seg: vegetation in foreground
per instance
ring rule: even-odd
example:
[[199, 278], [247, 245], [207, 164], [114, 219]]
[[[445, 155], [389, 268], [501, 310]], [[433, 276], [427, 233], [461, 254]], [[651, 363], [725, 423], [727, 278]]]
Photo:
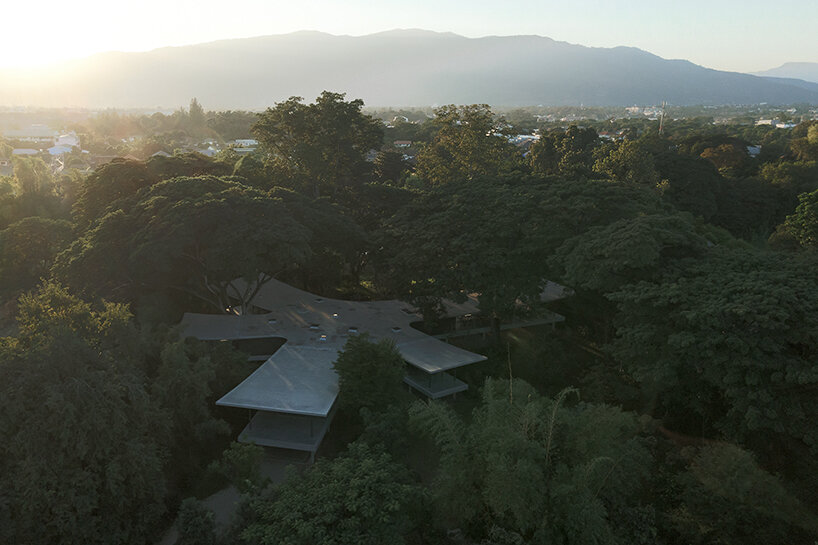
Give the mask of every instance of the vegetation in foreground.
[[[725, 543], [811, 543], [818, 538], [816, 460], [818, 287], [814, 273], [818, 182], [818, 122], [804, 122], [791, 129], [718, 125], [694, 120], [668, 121], [663, 136], [650, 123], [607, 141], [592, 126], [551, 128], [523, 151], [502, 135], [509, 130], [485, 105], [447, 106], [423, 126], [414, 162], [406, 162], [359, 102], [326, 92], [312, 105], [293, 98], [258, 115], [252, 129], [261, 146], [255, 155], [210, 158], [194, 155], [111, 161], [88, 174], [55, 175], [38, 159], [21, 159], [0, 186], [0, 288], [4, 297], [0, 370], [0, 541], [12, 543], [151, 543], [179, 513], [180, 543]], [[556, 331], [516, 330], [494, 335], [487, 361], [467, 371], [472, 390], [456, 402], [427, 403], [403, 394], [395, 349], [358, 337], [335, 364], [341, 379], [341, 409], [329, 440], [342, 448], [275, 487], [257, 477], [258, 449], [230, 445], [244, 422], [212, 403], [251, 372], [245, 357], [225, 347], [181, 339], [173, 328], [184, 311], [226, 312], [251, 309], [252, 292], [273, 277], [318, 293], [354, 298], [399, 297], [423, 309], [426, 327], [435, 327], [441, 300], [478, 292], [482, 311], [496, 325], [541, 310], [538, 296], [545, 278], [573, 287], [575, 295], [551, 306], [568, 318]], [[230, 527], [221, 528], [193, 497], [203, 498], [231, 479], [245, 498]]]

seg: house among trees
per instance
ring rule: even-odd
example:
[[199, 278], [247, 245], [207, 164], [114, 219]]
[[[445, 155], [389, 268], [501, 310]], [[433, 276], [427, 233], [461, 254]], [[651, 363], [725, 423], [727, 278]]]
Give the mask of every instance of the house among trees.
[[[467, 351], [413, 328], [409, 325], [422, 319], [419, 314], [402, 302], [394, 300], [369, 302], [349, 301], [319, 297], [273, 279], [263, 286], [254, 300], [254, 305], [263, 310], [264, 314], [222, 315], [185, 313], [181, 325], [184, 335], [211, 341], [233, 341], [250, 352], [252, 358], [266, 360], [254, 373], [217, 401], [218, 405], [247, 409], [254, 413], [238, 441], [310, 452], [313, 457], [331, 423], [339, 390], [337, 377], [333, 365], [349, 336], [367, 332], [373, 340], [391, 339], [407, 364], [406, 384], [429, 398], [437, 399], [465, 391], [469, 386], [455, 376], [458, 368], [485, 360], [484, 356]], [[451, 317], [477, 312], [476, 306], [469, 301], [462, 305], [451, 304], [448, 309]], [[556, 322], [563, 318], [554, 315]]]
[[64, 145], [56, 145], [47, 149], [47, 152], [52, 156], [57, 156], [72, 152], [74, 148], [70, 146]]

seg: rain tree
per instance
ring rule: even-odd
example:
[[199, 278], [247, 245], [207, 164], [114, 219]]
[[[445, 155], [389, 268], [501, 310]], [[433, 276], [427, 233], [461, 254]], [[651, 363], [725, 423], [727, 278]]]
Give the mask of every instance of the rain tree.
[[560, 277], [573, 287], [597, 291], [601, 294], [607, 293], [638, 280], [646, 280], [658, 278], [672, 267], [675, 260], [699, 255], [707, 248], [708, 240], [698, 232], [692, 217], [685, 215], [651, 214], [621, 219], [606, 225], [593, 227], [578, 236], [568, 239], [558, 249], [551, 261], [555, 269], [563, 271]]
[[307, 227], [309, 231], [309, 247], [310, 251], [305, 260], [293, 263], [294, 274], [290, 278], [297, 278], [305, 288], [320, 292], [331, 290], [341, 285], [347, 275], [356, 278], [362, 266], [370, 237], [358, 224], [349, 209], [324, 197], [315, 199], [287, 189], [277, 187], [268, 192], [269, 196], [281, 200], [287, 210], [298, 223]]
[[155, 156], [145, 161], [116, 159], [99, 167], [82, 181], [72, 211], [74, 220], [81, 231], [89, 228], [94, 221], [104, 216], [107, 211], [115, 210], [140, 190], [164, 180], [181, 176], [224, 175], [232, 173], [232, 168], [224, 163], [220, 163], [199, 154], [186, 154], [172, 157]]
[[600, 144], [598, 133], [592, 128], [580, 128], [572, 124], [566, 131], [552, 131], [545, 134], [531, 146], [529, 161], [532, 171], [537, 174], [554, 175], [562, 175], [573, 179], [593, 176], [594, 158], [594, 152]]
[[439, 300], [444, 297], [461, 298], [463, 293], [481, 292], [481, 306], [489, 313], [508, 312], [518, 298], [536, 295], [544, 270], [537, 265], [542, 263], [542, 255], [537, 253], [527, 233], [530, 221], [536, 214], [536, 202], [524, 187], [515, 188], [499, 182], [495, 179], [482, 179], [454, 181], [435, 188], [398, 211], [380, 232], [377, 259], [383, 284], [428, 312], [435, 308]]
[[47, 276], [56, 255], [73, 240], [72, 225], [66, 220], [53, 220], [36, 216], [21, 219], [0, 232], [0, 286], [4, 290], [21, 290], [31, 288], [42, 278]]
[[777, 543], [813, 543], [818, 535], [818, 516], [786, 487], [782, 479], [761, 467], [751, 453], [734, 445], [723, 443], [714, 443], [698, 449], [686, 470], [677, 477], [678, 496], [674, 498], [679, 504], [669, 512], [669, 518], [686, 543], [696, 544], [717, 543], [736, 545], [752, 542]]
[[480, 307], [488, 314], [503, 317], [513, 312], [518, 301], [533, 303], [541, 291], [541, 284], [549, 273], [549, 257], [567, 240], [593, 227], [658, 209], [658, 196], [638, 185], [604, 181], [573, 181], [519, 177], [479, 179], [449, 183], [429, 190], [401, 209], [380, 230], [378, 236], [380, 251], [372, 257], [378, 264], [383, 284], [399, 295], [420, 306], [434, 307], [441, 297], [458, 298], [464, 293], [480, 293]]
[[640, 383], [647, 401], [657, 410], [668, 411], [673, 424], [688, 432], [718, 434], [747, 443], [761, 441], [766, 448], [810, 447], [814, 453], [818, 443], [814, 422], [818, 415], [813, 393], [818, 381], [818, 367], [815, 362], [818, 349], [818, 285], [814, 273], [816, 262], [812, 254], [786, 255], [717, 247], [704, 256], [668, 272], [662, 278], [626, 285], [609, 297], [618, 304], [617, 333], [611, 352]]
[[188, 294], [223, 312], [248, 307], [257, 290], [271, 278], [298, 263], [303, 263], [309, 254], [310, 231], [293, 218], [282, 200], [230, 180], [213, 177], [183, 177], [157, 183], [139, 192], [124, 206], [103, 216], [89, 231], [58, 258], [54, 271], [63, 279], [90, 292], [131, 299], [144, 290], [170, 290]]
[[614, 179], [625, 182], [645, 184], [650, 187], [655, 186], [659, 181], [652, 156], [637, 142], [629, 140], [597, 149], [597, 158], [593, 167], [594, 171], [607, 175]]

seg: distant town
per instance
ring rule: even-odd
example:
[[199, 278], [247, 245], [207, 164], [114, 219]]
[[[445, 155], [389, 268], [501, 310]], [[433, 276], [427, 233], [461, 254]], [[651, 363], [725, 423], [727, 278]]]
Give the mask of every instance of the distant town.
[[[259, 146], [250, 129], [258, 113], [249, 111], [199, 112], [206, 124], [189, 131], [190, 110], [78, 110], [72, 109], [0, 108], [0, 176], [13, 176], [13, 157], [38, 157], [46, 162], [55, 176], [74, 169], [84, 174], [116, 158], [145, 160], [151, 157], [195, 153], [210, 157], [253, 154]], [[792, 129], [800, 122], [818, 119], [818, 108], [807, 106], [772, 107], [763, 104], [750, 106], [717, 106], [681, 107], [654, 105], [619, 108], [581, 107], [560, 107], [494, 108], [497, 116], [506, 121], [501, 128], [511, 142], [525, 153], [543, 131], [566, 128], [570, 124], [596, 128], [602, 140], [621, 140], [630, 129], [640, 133], [649, 128], [646, 122], [694, 120], [700, 124], [772, 127], [778, 129]], [[419, 145], [429, 139], [420, 128], [425, 121], [434, 118], [433, 107], [421, 108], [371, 108], [367, 112], [384, 122], [386, 148], [400, 151], [405, 162], [413, 163]], [[368, 160], [373, 160], [377, 150], [372, 150]], [[193, 109], [202, 108], [194, 98]]]

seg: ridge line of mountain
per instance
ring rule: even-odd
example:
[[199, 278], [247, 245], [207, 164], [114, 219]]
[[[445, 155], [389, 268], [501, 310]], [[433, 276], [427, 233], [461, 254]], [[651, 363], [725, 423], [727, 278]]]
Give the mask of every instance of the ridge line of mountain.
[[362, 98], [368, 106], [423, 106], [454, 103], [486, 103], [497, 106], [555, 105], [622, 106], [667, 102], [674, 105], [769, 104], [818, 103], [818, 85], [781, 74], [752, 75], [705, 68], [683, 59], [667, 59], [631, 46], [589, 47], [535, 35], [466, 37], [457, 34], [416, 29], [397, 29], [363, 36], [335, 35], [314, 31], [221, 40], [190, 45], [165, 47], [145, 52], [109, 52], [51, 67], [36, 74], [0, 69], [0, 104], [9, 106], [148, 107], [186, 105], [194, 95], [209, 109], [261, 109], [294, 95], [310, 100], [325, 90], [344, 92], [351, 98]]

